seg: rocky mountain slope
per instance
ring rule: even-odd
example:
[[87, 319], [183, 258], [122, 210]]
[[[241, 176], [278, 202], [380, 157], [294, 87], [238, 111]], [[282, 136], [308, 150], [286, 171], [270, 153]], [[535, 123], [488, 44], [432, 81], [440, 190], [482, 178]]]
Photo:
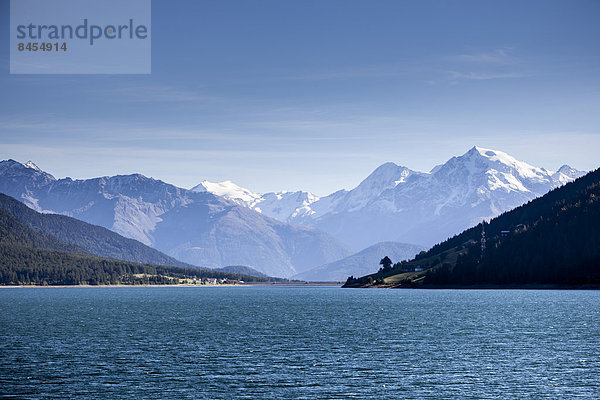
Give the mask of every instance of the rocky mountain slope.
[[351, 253], [349, 249], [330, 236], [311, 227], [297, 227], [273, 219], [208, 192], [200, 193], [187, 190], [138, 174], [96, 178], [87, 180], [57, 179], [36, 167], [32, 163], [22, 164], [13, 160], [0, 161], [0, 191], [21, 201], [36, 211], [67, 215], [95, 225], [102, 226], [129, 238], [135, 239], [184, 262], [203, 267], [219, 267], [229, 265], [249, 265], [270, 276], [287, 277], [318, 265], [345, 257]]
[[203, 182], [189, 191], [139, 174], [80, 180], [56, 179], [30, 162], [23, 164], [11, 160], [0, 162], [0, 191], [16, 198], [35, 210], [66, 215], [107, 228], [124, 236], [135, 239], [184, 262], [201, 266], [249, 265], [271, 276], [288, 277], [343, 258], [354, 252], [385, 241], [412, 243], [427, 247], [482, 221], [519, 206], [584, 174], [566, 165], [555, 172], [532, 166], [501, 151], [474, 147], [461, 156], [454, 157], [429, 172], [419, 172], [390, 162], [380, 166], [354, 189], [337, 191], [321, 198], [305, 191], [258, 194], [228, 181], [219, 183]]
[[[263, 199], [277, 197], [277, 194], [253, 194], [251, 203], [240, 203], [284, 221], [314, 227], [327, 232], [356, 249], [361, 249], [382, 241], [406, 242], [429, 246], [480, 222], [523, 204], [585, 174], [565, 165], [555, 172], [532, 166], [503, 152], [474, 146], [462, 156], [454, 157], [426, 174], [389, 162], [379, 167], [354, 189], [348, 191], [342, 190], [320, 198], [308, 194], [304, 197], [296, 196], [297, 201], [290, 204], [288, 197], [281, 196], [280, 202], [272, 202], [263, 210], [260, 205]], [[234, 200], [238, 198], [235, 191], [225, 190], [220, 194]]]

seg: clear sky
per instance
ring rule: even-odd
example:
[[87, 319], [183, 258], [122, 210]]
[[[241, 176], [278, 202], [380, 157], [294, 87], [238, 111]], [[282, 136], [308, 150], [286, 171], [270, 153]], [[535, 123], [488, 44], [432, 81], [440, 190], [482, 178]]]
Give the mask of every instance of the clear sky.
[[0, 159], [31, 160], [57, 177], [83, 178], [137, 172], [188, 188], [205, 179], [216, 181], [228, 179], [257, 192], [304, 189], [321, 195], [356, 185], [377, 166], [389, 160], [423, 172], [475, 145], [501, 150], [537, 166], [555, 169], [566, 163], [583, 170], [600, 167], [600, 1], [408, 1], [288, 0], [262, 1], [154, 0], [152, 4], [152, 75], [9, 75], [9, 1], [0, 1], [0, 121]]

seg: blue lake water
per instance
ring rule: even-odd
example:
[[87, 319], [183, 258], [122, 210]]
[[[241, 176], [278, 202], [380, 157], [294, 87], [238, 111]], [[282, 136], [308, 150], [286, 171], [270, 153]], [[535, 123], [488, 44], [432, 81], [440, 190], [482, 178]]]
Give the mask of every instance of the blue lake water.
[[378, 290], [319, 287], [200, 287], [112, 288], [20, 288], [0, 290], [0, 397], [38, 399], [58, 398], [129, 399], [317, 399], [338, 398], [441, 399], [541, 399], [600, 398], [600, 291], [456, 290]]

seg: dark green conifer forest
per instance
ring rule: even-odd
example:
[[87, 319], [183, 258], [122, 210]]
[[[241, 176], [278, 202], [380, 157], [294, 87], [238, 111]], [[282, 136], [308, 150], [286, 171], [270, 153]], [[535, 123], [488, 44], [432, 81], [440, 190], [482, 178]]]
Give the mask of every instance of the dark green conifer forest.
[[[446, 264], [427, 272], [425, 284], [452, 284], [461, 285], [484, 284], [525, 284], [529, 283], [579, 285], [600, 283], [600, 170], [596, 170], [574, 182], [553, 191], [544, 196], [514, 210], [504, 214], [493, 220], [485, 228], [489, 236], [482, 256], [479, 246], [471, 246], [468, 252], [459, 256], [455, 265]], [[473, 233], [482, 230], [480, 226], [475, 228]]]
[[[530, 285], [580, 286], [600, 286], [600, 168], [541, 197], [497, 217], [486, 223], [475, 226], [417, 255], [413, 260], [399, 262], [390, 270], [359, 278], [349, 277], [345, 287], [369, 286], [373, 283], [384, 285], [387, 278], [411, 271], [423, 269], [423, 273], [404, 278], [392, 286], [403, 287], [525, 286]], [[482, 247], [482, 231], [485, 231], [485, 246]]]
[[[74, 285], [87, 284], [91, 285], [108, 284], [175, 284], [185, 280], [215, 279], [233, 281], [257, 282], [266, 281], [267, 279], [238, 274], [194, 268], [145, 264], [95, 256], [88, 251], [76, 245], [63, 242], [54, 236], [33, 229], [15, 218], [7, 208], [0, 208], [0, 285]], [[100, 228], [78, 221], [74, 223], [72, 217], [51, 218], [54, 230], [68, 229], [74, 226], [83, 230], [86, 225], [94, 228]], [[43, 216], [32, 210], [25, 210], [30, 220], [37, 221], [44, 220]], [[14, 206], [7, 198], [15, 202], [17, 201], [5, 195], [3, 201]], [[87, 232], [75, 231], [80, 233], [85, 237]], [[134, 247], [143, 250], [144, 245]], [[71, 232], [63, 235], [75, 235]], [[17, 210], [22, 205], [16, 205]], [[103, 251], [102, 247], [97, 250]]]

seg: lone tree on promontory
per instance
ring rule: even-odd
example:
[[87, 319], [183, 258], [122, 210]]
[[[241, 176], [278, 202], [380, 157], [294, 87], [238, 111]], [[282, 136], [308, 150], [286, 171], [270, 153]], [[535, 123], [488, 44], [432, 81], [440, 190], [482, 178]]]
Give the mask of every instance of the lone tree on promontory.
[[392, 269], [392, 265], [393, 263], [389, 257], [387, 256], [384, 257], [384, 258], [380, 260], [379, 265], [382, 265], [381, 271], [384, 272], [390, 271]]

